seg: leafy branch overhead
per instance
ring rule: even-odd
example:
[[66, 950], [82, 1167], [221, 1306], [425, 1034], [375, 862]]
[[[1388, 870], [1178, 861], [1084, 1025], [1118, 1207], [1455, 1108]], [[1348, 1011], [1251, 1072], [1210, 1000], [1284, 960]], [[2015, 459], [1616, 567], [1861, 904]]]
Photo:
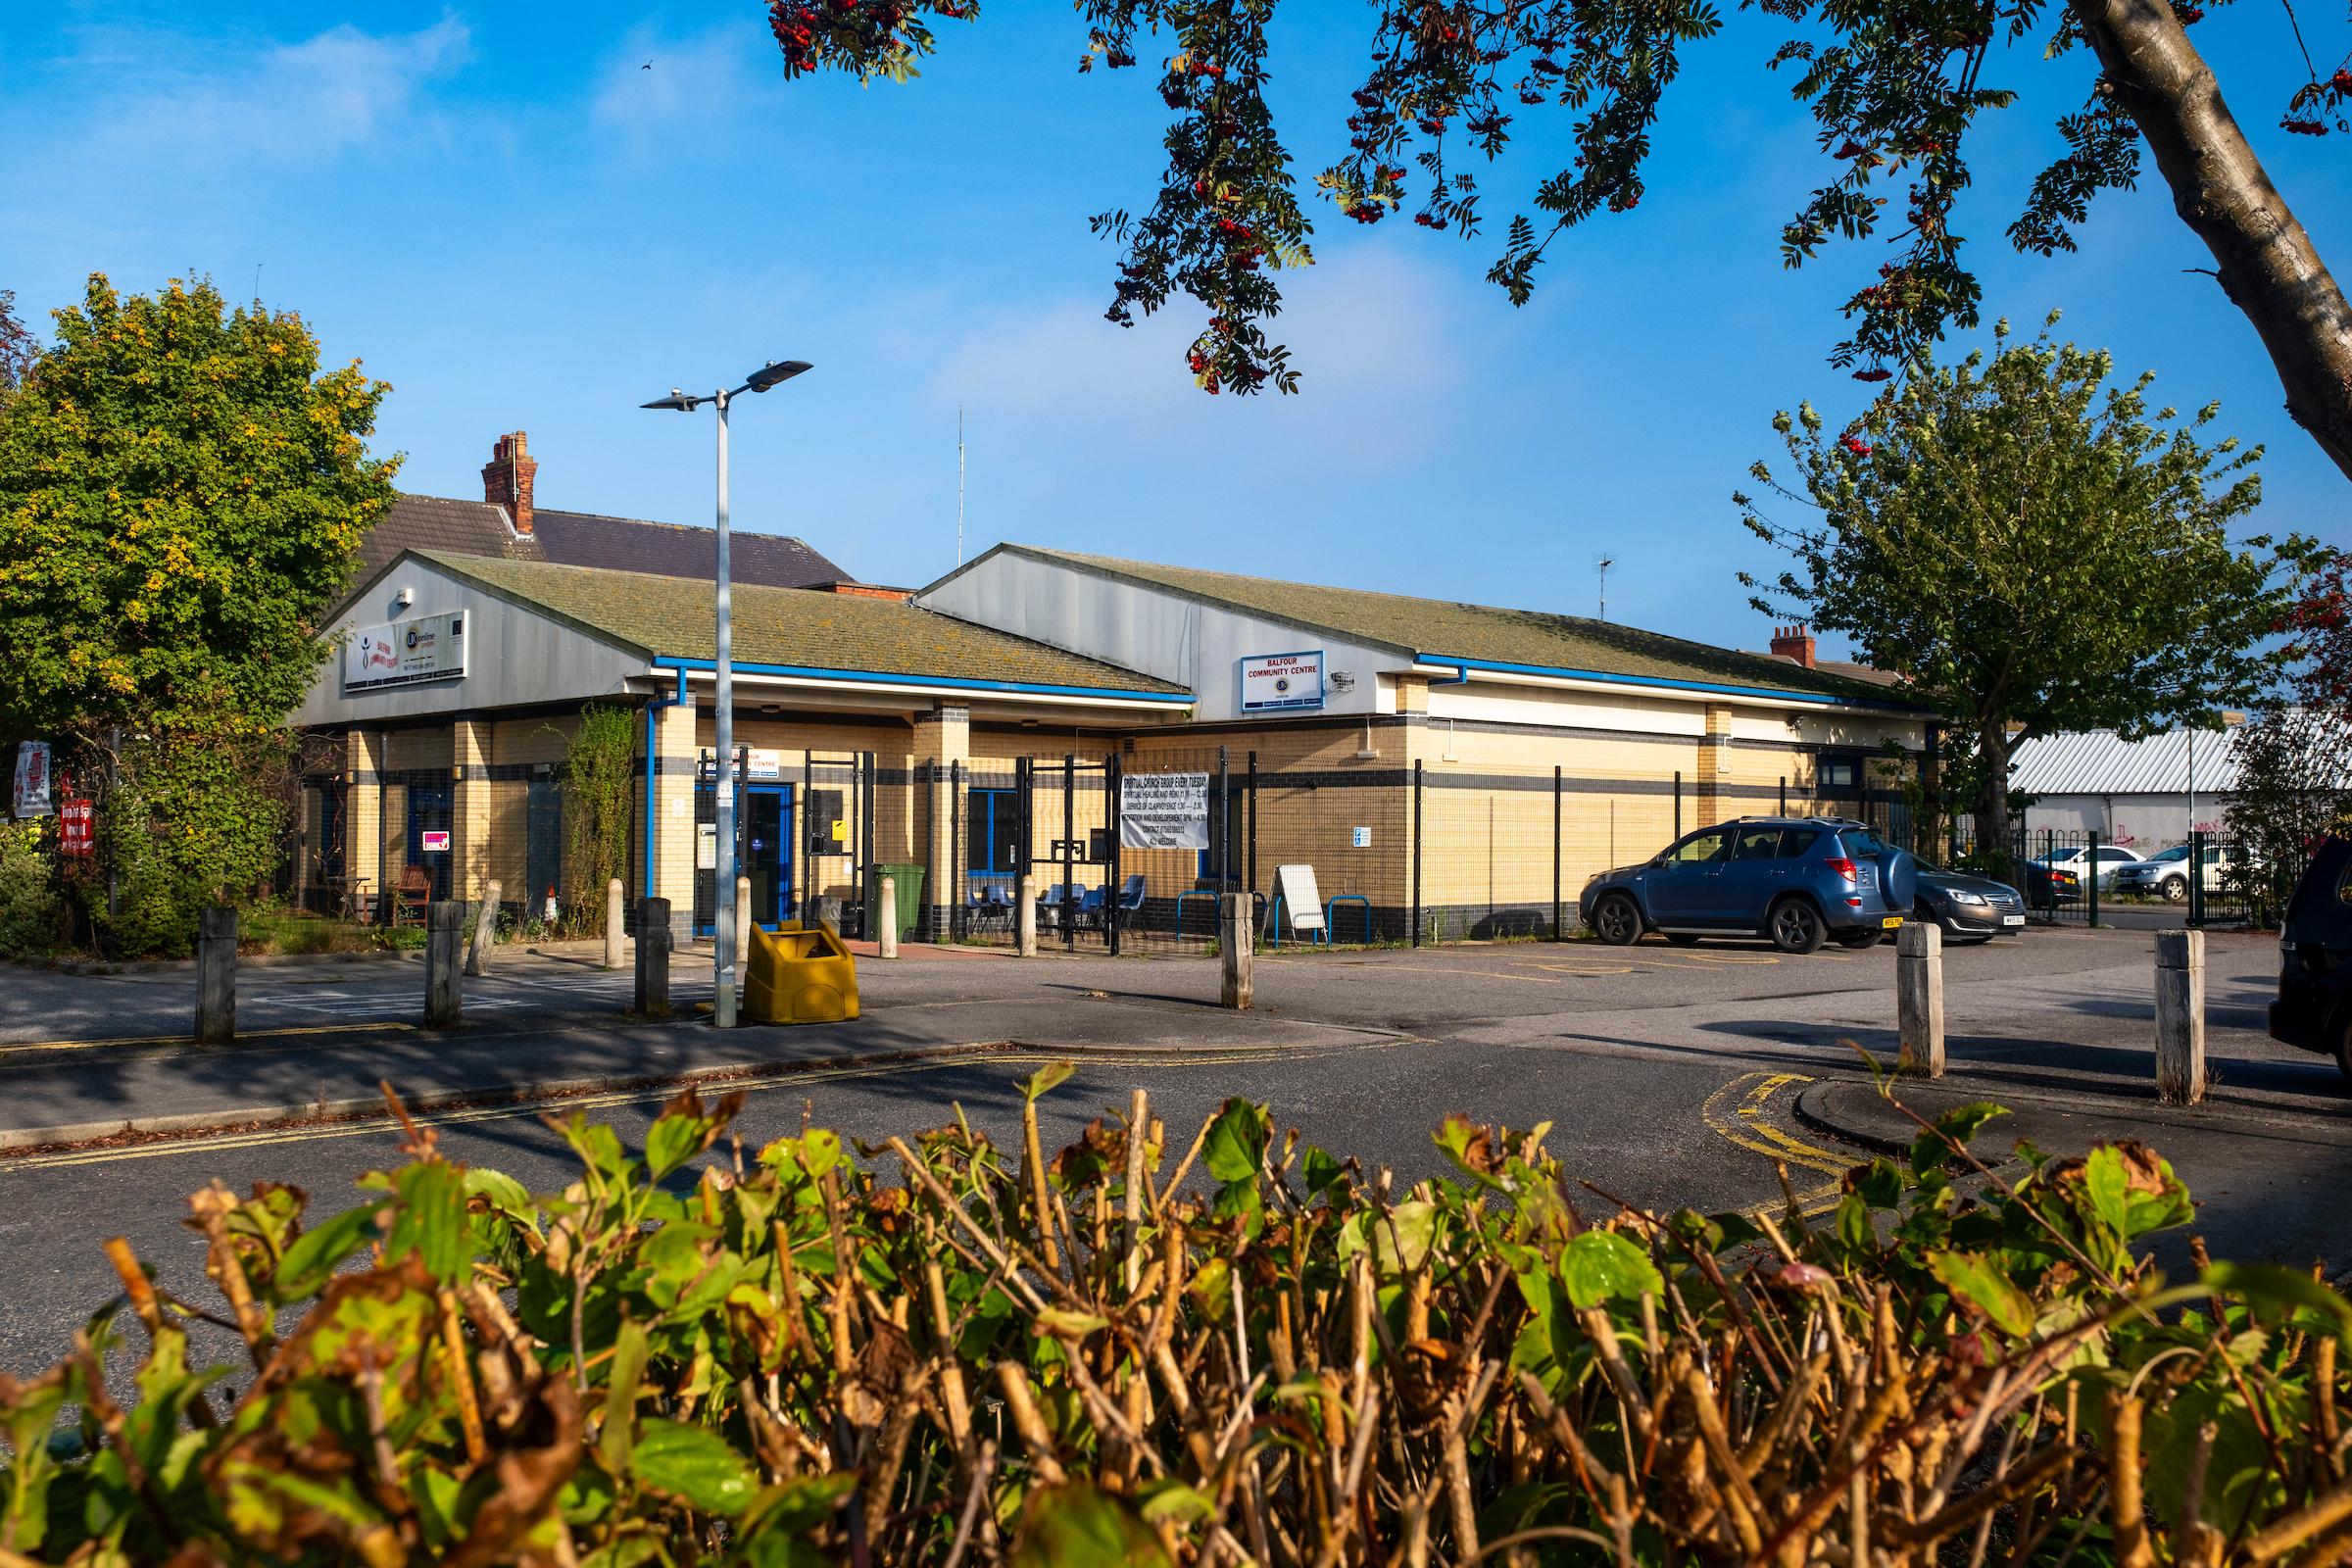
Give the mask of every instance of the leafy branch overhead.
[[[1766, 60], [1767, 79], [1806, 107], [1830, 169], [1781, 231], [1781, 255], [1790, 269], [1814, 263], [1835, 240], [1878, 242], [1887, 256], [1842, 304], [1846, 331], [1830, 358], [1862, 380], [1885, 380], [1953, 329], [1977, 325], [1982, 292], [1955, 217], [1973, 182], [1970, 134], [2019, 96], [2001, 74], [2081, 69], [2083, 105], [2057, 122], [2064, 149], [2021, 193], [2006, 237], [2021, 252], [2070, 251], [2098, 192], [2134, 186], [2151, 150], [2230, 295], [2261, 330], [2287, 386], [2290, 408], [2339, 463], [2352, 468], [2352, 387], [2326, 372], [2352, 369], [2352, 313], [2230, 115], [2186, 29], [2205, 17], [2185, 0], [1757, 0], [1781, 39]], [[1642, 202], [1653, 131], [1688, 49], [1723, 33], [1726, 20], [1712, 0], [1525, 0], [1422, 4], [1381, 0], [1374, 7], [1367, 71], [1345, 113], [1346, 148], [1315, 178], [1325, 197], [1348, 220], [1369, 225], [1410, 209], [1416, 225], [1471, 238], [1486, 232], [1479, 172], [1548, 115], [1560, 116], [1574, 154], [1505, 224], [1489, 277], [1523, 304], [1557, 237], [1595, 215], [1627, 213]], [[1266, 42], [1275, 0], [1078, 0], [1089, 37], [1080, 71], [1155, 66], [1171, 122], [1159, 191], [1148, 213], [1104, 212], [1092, 224], [1122, 247], [1109, 319], [1124, 326], [1186, 294], [1208, 313], [1187, 364], [1203, 391], [1296, 390], [1298, 376], [1265, 327], [1281, 307], [1276, 272], [1308, 264], [1312, 223], [1296, 200], [1291, 159], [1268, 109]], [[975, 21], [969, 0], [773, 0], [770, 9], [789, 75], [822, 68], [904, 80], [937, 44], [931, 20]], [[2352, 70], [2324, 74], [2304, 47], [2308, 80], [2283, 108], [2281, 129], [2306, 136], [2351, 127]]]

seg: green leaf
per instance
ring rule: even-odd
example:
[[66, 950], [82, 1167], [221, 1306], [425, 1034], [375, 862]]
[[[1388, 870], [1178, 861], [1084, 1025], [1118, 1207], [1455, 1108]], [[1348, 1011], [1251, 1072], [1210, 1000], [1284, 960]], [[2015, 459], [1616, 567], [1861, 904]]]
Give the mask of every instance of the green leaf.
[[1344, 1178], [1345, 1168], [1341, 1161], [1318, 1148], [1310, 1146], [1306, 1149], [1302, 1161], [1302, 1174], [1308, 1197], [1319, 1195], [1332, 1188]]
[[642, 1484], [683, 1501], [704, 1512], [732, 1517], [746, 1510], [758, 1493], [757, 1475], [749, 1461], [711, 1431], [662, 1418], [649, 1418], [640, 1425], [629, 1471]]
[[1076, 1062], [1064, 1060], [1047, 1064], [1029, 1077], [1021, 1087], [1024, 1102], [1030, 1104], [1067, 1081], [1076, 1072]]
[[1082, 1481], [1030, 1492], [1020, 1538], [1009, 1559], [1012, 1568], [1170, 1568], [1155, 1533], [1124, 1502]]
[[1386, 1276], [1417, 1270], [1427, 1256], [1435, 1236], [1438, 1214], [1435, 1203], [1423, 1200], [1411, 1200], [1396, 1205], [1385, 1220], [1376, 1215], [1367, 1217], [1376, 1266]]
[[2111, 1146], [2101, 1146], [2085, 1155], [2083, 1188], [2097, 1217], [2120, 1236], [2129, 1235], [2129, 1180], [2120, 1152]]
[[615, 1475], [628, 1472], [636, 1435], [635, 1406], [649, 1352], [647, 1333], [641, 1324], [624, 1319], [616, 1333], [612, 1355], [608, 1366], [608, 1383], [597, 1448], [607, 1470]]
[[1108, 1327], [1108, 1319], [1099, 1314], [1051, 1307], [1040, 1310], [1034, 1317], [1038, 1332], [1049, 1336], [1075, 1341]]
[[1664, 1295], [1664, 1280], [1646, 1250], [1616, 1232], [1589, 1230], [1573, 1239], [1562, 1249], [1559, 1266], [1560, 1279], [1572, 1304], [1579, 1309], [1591, 1308], [1607, 1299], [1635, 1300], [1643, 1294]]
[[1987, 1102], [1976, 1102], [1949, 1109], [1937, 1116], [1934, 1124], [1936, 1130], [1961, 1146], [1969, 1144], [1981, 1129], [1994, 1119], [2009, 1114], [2006, 1107]]
[[1978, 1255], [1939, 1250], [1928, 1253], [1931, 1270], [1954, 1297], [1967, 1302], [2003, 1331], [2020, 1339], [2031, 1333], [2034, 1323], [2034, 1307], [2031, 1298], [2008, 1280], [1995, 1263]]
[[394, 1188], [398, 1200], [386, 1249], [387, 1259], [395, 1261], [414, 1252], [436, 1281], [458, 1284], [471, 1253], [462, 1172], [444, 1161], [433, 1159], [411, 1164], [394, 1174]]
[[527, 1189], [517, 1180], [497, 1170], [470, 1166], [465, 1173], [464, 1190], [469, 1200], [480, 1199], [494, 1211], [508, 1215], [526, 1225], [535, 1224], [539, 1207]]
[[1148, 1483], [1140, 1489], [1141, 1516], [1149, 1523], [1190, 1524], [1213, 1517], [1217, 1510], [1212, 1498], [1181, 1480], [1170, 1477]]
[[797, 1478], [762, 1492], [745, 1526], [763, 1535], [804, 1533], [821, 1524], [837, 1510], [842, 1499], [855, 1491], [860, 1477], [857, 1471], [840, 1471]]
[[1203, 1150], [1203, 1164], [1211, 1176], [1222, 1183], [1249, 1180], [1259, 1173], [1269, 1136], [1270, 1116], [1264, 1108], [1240, 1098], [1229, 1099], [1209, 1127]]
[[2219, 1262], [2206, 1269], [2201, 1282], [2213, 1293], [2239, 1297], [2250, 1302], [2319, 1313], [2330, 1326], [2330, 1331], [2348, 1346], [2352, 1346], [2352, 1301], [2305, 1273], [2273, 1265]]
[[646, 1142], [646, 1158], [650, 1180], [659, 1181], [710, 1146], [719, 1126], [717, 1119], [705, 1113], [698, 1100], [683, 1095], [669, 1103], [648, 1131]]
[[377, 1203], [367, 1200], [305, 1232], [283, 1254], [271, 1285], [272, 1297], [280, 1303], [306, 1298], [322, 1289], [344, 1261], [376, 1235]]

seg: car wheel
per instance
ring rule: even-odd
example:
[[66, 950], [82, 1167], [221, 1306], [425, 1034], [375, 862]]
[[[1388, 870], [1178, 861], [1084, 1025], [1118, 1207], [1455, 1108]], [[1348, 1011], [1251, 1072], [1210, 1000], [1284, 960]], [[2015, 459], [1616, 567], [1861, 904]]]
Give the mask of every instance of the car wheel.
[[1768, 932], [1775, 947], [1786, 954], [1808, 955], [1819, 950], [1827, 936], [1826, 926], [1818, 909], [1800, 898], [1788, 898], [1774, 906], [1768, 918]]
[[1604, 896], [1594, 907], [1593, 926], [1601, 941], [1611, 946], [1628, 946], [1639, 940], [1642, 930], [1642, 921], [1639, 910], [1629, 896], [1620, 893]]
[[1664, 934], [1670, 944], [1680, 947], [1695, 947], [1702, 938], [1697, 934], [1687, 932], [1669, 932]]
[[2164, 880], [2161, 886], [2162, 896], [2169, 902], [2176, 904], [2185, 902], [2187, 891], [2185, 877], [2171, 877]]

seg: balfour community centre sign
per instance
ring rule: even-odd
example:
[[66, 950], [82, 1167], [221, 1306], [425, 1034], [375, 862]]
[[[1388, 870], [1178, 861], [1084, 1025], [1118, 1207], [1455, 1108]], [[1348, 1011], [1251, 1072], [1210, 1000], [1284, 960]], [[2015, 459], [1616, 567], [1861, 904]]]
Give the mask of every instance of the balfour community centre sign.
[[1264, 656], [1244, 657], [1239, 662], [1242, 712], [1251, 712], [1321, 708], [1324, 704], [1324, 654], [1319, 650]]

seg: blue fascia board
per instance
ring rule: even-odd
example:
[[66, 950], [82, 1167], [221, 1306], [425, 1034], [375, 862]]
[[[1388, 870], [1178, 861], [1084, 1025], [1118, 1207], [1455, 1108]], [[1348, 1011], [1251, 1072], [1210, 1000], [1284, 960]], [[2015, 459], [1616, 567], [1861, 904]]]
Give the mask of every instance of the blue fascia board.
[[[1190, 706], [1196, 701], [1191, 694], [1143, 692], [1126, 689], [996, 681], [734, 662], [732, 669], [751, 674], [901, 685], [941, 687], [950, 689], [1074, 697], [1107, 697], [1125, 700]], [[665, 657], [655, 658], [654, 665], [681, 671], [691, 670], [715, 670], [715, 660], [690, 660]]]
[[[1478, 669], [1635, 686], [1756, 697], [1795, 703], [1843, 708], [1886, 708], [1925, 713], [1926, 710], [1892, 699], [1879, 702], [1780, 689], [1631, 675], [1621, 673], [1466, 659], [1450, 655], [1418, 655], [1418, 662], [1453, 665], [1462, 670]], [[1432, 684], [1457, 684], [1457, 680], [1432, 681]]]

